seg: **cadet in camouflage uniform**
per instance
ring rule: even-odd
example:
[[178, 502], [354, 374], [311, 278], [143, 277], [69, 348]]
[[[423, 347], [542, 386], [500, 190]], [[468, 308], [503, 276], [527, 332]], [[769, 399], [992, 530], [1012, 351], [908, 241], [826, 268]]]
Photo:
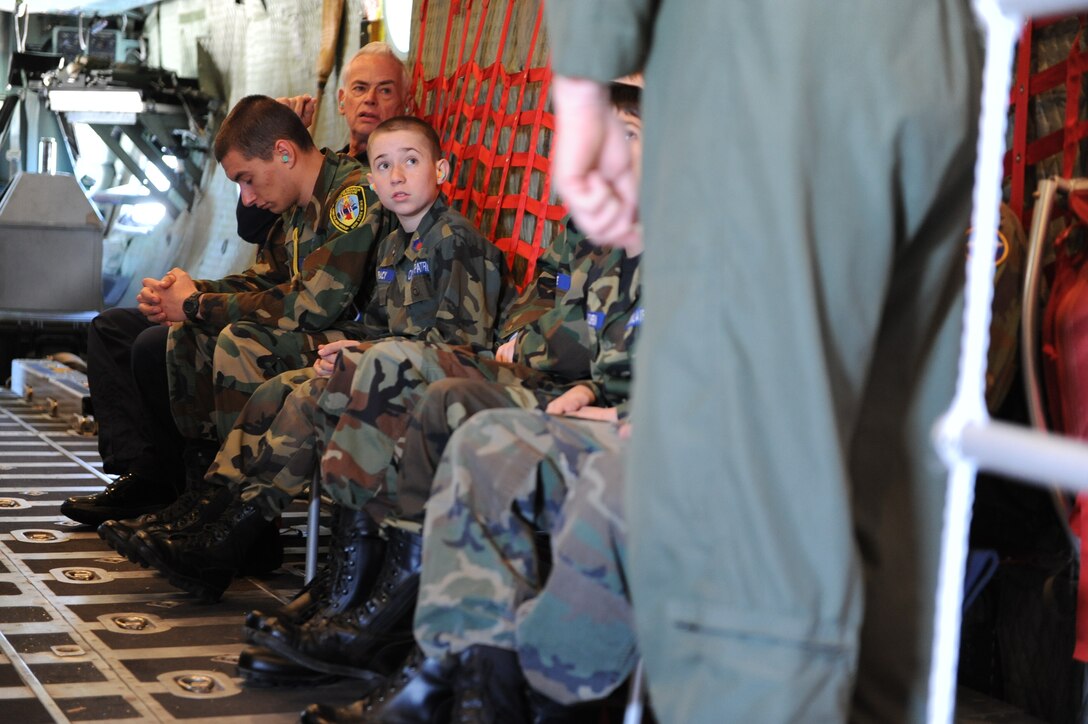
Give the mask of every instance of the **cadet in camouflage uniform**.
[[[539, 411], [488, 410], [471, 417], [452, 437], [436, 473], [424, 529], [423, 562], [414, 633], [426, 656], [437, 659], [480, 645], [516, 652], [519, 665], [533, 688], [563, 705], [605, 697], [629, 676], [637, 657], [622, 563], [626, 548], [622, 496], [621, 444], [616, 424], [549, 415]], [[538, 549], [540, 531], [550, 534], [552, 568], [549, 575]]]
[[[421, 188], [411, 181], [390, 183], [374, 180], [399, 217], [402, 225], [380, 243], [376, 276], [376, 290], [360, 322], [352, 330], [363, 339], [397, 335], [447, 341], [473, 349], [490, 349], [494, 343], [494, 328], [505, 286], [505, 262], [501, 252], [438, 196], [438, 184], [448, 171], [448, 163], [439, 157], [438, 138], [425, 122], [407, 116], [386, 120], [371, 136], [370, 146], [378, 179], [386, 165], [386, 148], [406, 137], [428, 153], [415, 152], [408, 176], [427, 173]], [[277, 473], [281, 467], [290, 474], [305, 467], [304, 482], [314, 467], [314, 426], [299, 422], [298, 412], [327, 382], [311, 369], [287, 372], [264, 384], [245, 409], [239, 424], [232, 429], [206, 479], [224, 492], [231, 483], [236, 494], [246, 474]], [[145, 528], [136, 539], [135, 548], [144, 560], [177, 579], [177, 585], [211, 598], [218, 598], [225, 584], [221, 575], [207, 587], [201, 576], [187, 576], [183, 566], [170, 565], [171, 556], [183, 555], [169, 548], [187, 549], [165, 542], [171, 537]], [[282, 438], [301, 435], [309, 439], [290, 448], [292, 453], [307, 458], [305, 466], [279, 453]], [[418, 206], [410, 214], [401, 212], [402, 203], [391, 194], [406, 188]], [[270, 433], [251, 447], [252, 431], [263, 429], [271, 420], [275, 423]], [[270, 519], [282, 511], [263, 506], [257, 517]], [[223, 514], [241, 515], [247, 508], [253, 516], [256, 507], [239, 505]], [[260, 464], [247, 464], [245, 459], [253, 449]], [[240, 471], [237, 477], [223, 475], [226, 468]], [[130, 533], [119, 542], [123, 545], [132, 538]]]
[[[282, 372], [306, 366], [313, 361], [318, 344], [343, 338], [369, 297], [376, 244], [391, 228], [390, 216], [381, 214], [377, 198], [365, 186], [362, 166], [353, 159], [316, 149], [297, 116], [283, 105], [265, 97], [253, 96], [241, 100], [225, 121], [216, 139], [216, 155], [226, 170], [231, 159], [239, 170], [231, 177], [243, 187], [243, 202], [282, 211], [289, 275], [263, 279], [260, 291], [233, 293], [193, 293], [185, 310], [188, 321], [171, 329], [168, 345], [168, 373], [173, 413], [180, 432], [189, 439], [219, 442], [219, 432], [228, 431], [245, 401], [263, 380]], [[274, 118], [280, 125], [260, 146], [250, 141], [260, 124]], [[278, 174], [273, 185], [257, 191], [261, 171]]]

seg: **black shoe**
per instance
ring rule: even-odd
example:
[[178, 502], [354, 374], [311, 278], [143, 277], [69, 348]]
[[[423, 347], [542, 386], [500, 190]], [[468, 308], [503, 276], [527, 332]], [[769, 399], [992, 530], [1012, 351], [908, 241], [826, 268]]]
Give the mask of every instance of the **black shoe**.
[[235, 496], [228, 488], [202, 482], [190, 485], [178, 499], [161, 510], [126, 520], [108, 520], [98, 526], [97, 533], [112, 548], [132, 562], [148, 568], [148, 563], [138, 555], [138, 550], [131, 544], [133, 536], [141, 529], [151, 534], [160, 535], [176, 533], [192, 529], [199, 529], [219, 516]]
[[538, 692], [526, 685], [526, 691], [530, 715], [530, 721], [534, 724], [573, 724], [584, 721], [601, 721], [600, 702], [593, 702], [577, 705], [563, 705]]
[[172, 486], [164, 485], [132, 473], [127, 473], [108, 484], [103, 491], [89, 496], [68, 498], [60, 505], [60, 512], [69, 518], [85, 525], [97, 526], [109, 519], [133, 517], [159, 510], [176, 500], [177, 494]]
[[236, 498], [214, 522], [206, 524], [200, 531], [189, 530], [167, 535], [139, 530], [131, 540], [141, 558], [165, 576], [171, 584], [210, 602], [217, 601], [243, 566], [270, 571], [282, 564], [282, 543], [276, 526], [264, 520], [256, 506]]
[[422, 536], [396, 527], [388, 527], [387, 553], [381, 570], [368, 598], [345, 612], [326, 617], [317, 615], [298, 627], [282, 622], [266, 630], [254, 631], [252, 640], [299, 664], [315, 670], [352, 677], [370, 677], [374, 671], [392, 670], [389, 665], [392, 654], [412, 638], [411, 626], [419, 583], [422, 543]]
[[[337, 707], [321, 704], [311, 704], [301, 713], [300, 720], [303, 724], [334, 724], [383, 721], [412, 721], [435, 722], [446, 721], [453, 696], [452, 675], [456, 659], [441, 662], [425, 658], [421, 649], [415, 645], [397, 672], [386, 678], [382, 685], [373, 687], [362, 698], [347, 706]], [[412, 718], [404, 718], [410, 712]]]
[[269, 615], [256, 610], [247, 614], [245, 621], [245, 636], [250, 642], [255, 631], [270, 630], [283, 622], [291, 626], [300, 626], [316, 615], [331, 616], [344, 612], [368, 594], [381, 568], [385, 547], [379, 526], [368, 513], [337, 506], [333, 509], [332, 534], [329, 548], [330, 564], [317, 573], [312, 581], [287, 605]]
[[[218, 445], [209, 441], [187, 441], [183, 456], [185, 489], [171, 504], [159, 510], [143, 514], [135, 512], [114, 516], [98, 525], [98, 533], [112, 548], [133, 562], [147, 567], [146, 562], [142, 561], [129, 546], [129, 541], [137, 529], [168, 525], [179, 527], [202, 525], [217, 516], [230, 500], [224, 487], [210, 484], [205, 481], [205, 475], [218, 451]], [[193, 515], [193, 508], [209, 504], [204, 499], [217, 498], [216, 509], [208, 511], [198, 518]]]
[[243, 650], [240, 655], [237, 666], [237, 672], [247, 686], [258, 688], [314, 686], [336, 682], [340, 677], [310, 670], [283, 658], [264, 648], [251, 647]]
[[449, 722], [459, 724], [527, 724], [532, 721], [526, 689], [527, 685], [515, 652], [490, 646], [477, 645], [466, 649], [457, 656], [458, 662], [453, 686], [454, 694]]

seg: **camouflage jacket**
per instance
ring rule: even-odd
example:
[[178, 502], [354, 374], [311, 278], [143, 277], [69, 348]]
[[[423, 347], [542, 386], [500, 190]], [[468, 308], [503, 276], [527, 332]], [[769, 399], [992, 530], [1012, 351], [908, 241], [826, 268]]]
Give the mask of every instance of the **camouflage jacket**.
[[255, 264], [244, 273], [213, 282], [203, 281], [197, 288], [206, 292], [200, 299], [201, 327], [215, 330], [237, 321], [251, 321], [287, 331], [322, 331], [342, 320], [354, 319], [370, 294], [376, 243], [392, 229], [396, 218], [381, 208], [376, 196], [365, 185], [362, 166], [354, 159], [326, 151], [324, 163], [308, 204], [288, 210], [271, 233]]
[[255, 292], [269, 289], [290, 279], [290, 261], [284, 241], [284, 231], [282, 220], [278, 220], [270, 231], [268, 239], [259, 245], [254, 263], [243, 272], [212, 280], [193, 280], [198, 291], [208, 293], [234, 294], [241, 292]]
[[558, 258], [555, 264], [554, 301], [550, 308], [519, 331], [515, 347], [514, 361], [550, 375], [569, 381], [585, 379], [589, 374], [593, 345], [585, 320], [587, 291], [590, 277], [598, 275], [600, 261], [610, 256], [610, 252], [594, 246], [568, 224], [564, 233], [552, 243]]
[[[568, 214], [561, 222], [562, 231], [549, 245], [536, 261], [534, 279], [512, 303], [507, 309], [500, 324], [499, 340], [504, 341], [523, 330], [526, 335], [539, 334], [536, 327], [526, 328], [553, 309], [570, 288], [571, 276], [571, 259], [573, 251], [584, 237], [576, 229]], [[530, 348], [537, 343], [529, 342]]]
[[640, 278], [639, 257], [628, 258], [622, 250], [607, 251], [607, 255], [595, 267], [588, 280], [585, 320], [595, 354], [590, 366], [590, 381], [580, 381], [594, 391], [597, 406], [617, 408], [618, 416], [622, 419], [627, 416], [634, 349], [643, 316], [643, 310], [640, 299]]
[[410, 235], [398, 227], [381, 242], [377, 253], [376, 288], [364, 314], [360, 330], [350, 330], [365, 339], [398, 336], [457, 345], [469, 345], [477, 351], [494, 349], [496, 321], [508, 287], [505, 260], [502, 251], [481, 235], [473, 225], [439, 198], [426, 213], [415, 232]]
[[576, 232], [554, 242], [559, 252], [556, 275], [554, 306], [519, 331], [515, 349], [515, 362], [570, 383], [584, 384], [594, 391], [597, 406], [616, 407], [620, 417], [626, 416], [631, 376], [631, 357], [642, 316], [640, 294], [638, 257], [629, 260], [623, 251], [597, 247]]

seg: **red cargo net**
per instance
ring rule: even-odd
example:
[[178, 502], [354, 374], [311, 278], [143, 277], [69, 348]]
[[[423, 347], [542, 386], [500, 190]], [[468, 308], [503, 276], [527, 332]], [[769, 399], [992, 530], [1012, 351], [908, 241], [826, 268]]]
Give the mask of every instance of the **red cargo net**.
[[[437, 77], [425, 78], [421, 51], [412, 69], [413, 95], [419, 100], [419, 114], [435, 127], [455, 171], [441, 188], [451, 205], [479, 227], [506, 255], [521, 288], [532, 276], [537, 257], [555, 234], [564, 207], [550, 203], [550, 174], [547, 153], [554, 128], [554, 115], [546, 109], [551, 77], [551, 66], [531, 67], [542, 25], [542, 2], [538, 5], [522, 71], [511, 72], [502, 64], [518, 0], [499, 2], [483, 0], [478, 23], [469, 22], [474, 15], [473, 0], [451, 1], [442, 39], [441, 64]], [[486, 27], [499, 19], [490, 14], [501, 13], [501, 31], [496, 52], [488, 54], [490, 63], [482, 68], [478, 61]], [[422, 0], [419, 30], [421, 44], [439, 29], [428, 27], [430, 0]], [[456, 63], [447, 68], [451, 47], [456, 48]], [[460, 21], [460, 32], [455, 32], [455, 21]]]
[[[1085, 72], [1088, 67], [1088, 53], [1081, 49], [1086, 17], [1079, 16], [1081, 27], [1066, 58], [1032, 74], [1033, 42], [1036, 32], [1070, 18], [1059, 18], [1026, 23], [1017, 51], [1015, 75], [1010, 94], [1011, 143], [1004, 160], [1009, 205], [1027, 228], [1030, 224], [1029, 212], [1033, 202], [1025, 195], [1033, 190], [1039, 178], [1028, 170], [1043, 161], [1061, 153], [1061, 177], [1071, 178], [1077, 170], [1076, 164], [1081, 142], [1088, 136], [1088, 120], [1080, 118], [1081, 100]], [[1042, 94], [1060, 87], [1065, 89], [1064, 120], [1062, 127], [1033, 139], [1028, 139], [1029, 121], [1034, 110], [1037, 116], [1041, 111], [1034, 109], [1032, 101]]]

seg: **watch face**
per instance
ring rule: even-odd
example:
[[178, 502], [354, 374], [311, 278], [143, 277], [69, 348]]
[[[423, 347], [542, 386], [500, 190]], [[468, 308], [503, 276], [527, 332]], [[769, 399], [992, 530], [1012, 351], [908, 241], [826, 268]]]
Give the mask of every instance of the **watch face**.
[[194, 320], [199, 309], [199, 295], [192, 295], [185, 300], [183, 304], [183, 312], [189, 319]]

